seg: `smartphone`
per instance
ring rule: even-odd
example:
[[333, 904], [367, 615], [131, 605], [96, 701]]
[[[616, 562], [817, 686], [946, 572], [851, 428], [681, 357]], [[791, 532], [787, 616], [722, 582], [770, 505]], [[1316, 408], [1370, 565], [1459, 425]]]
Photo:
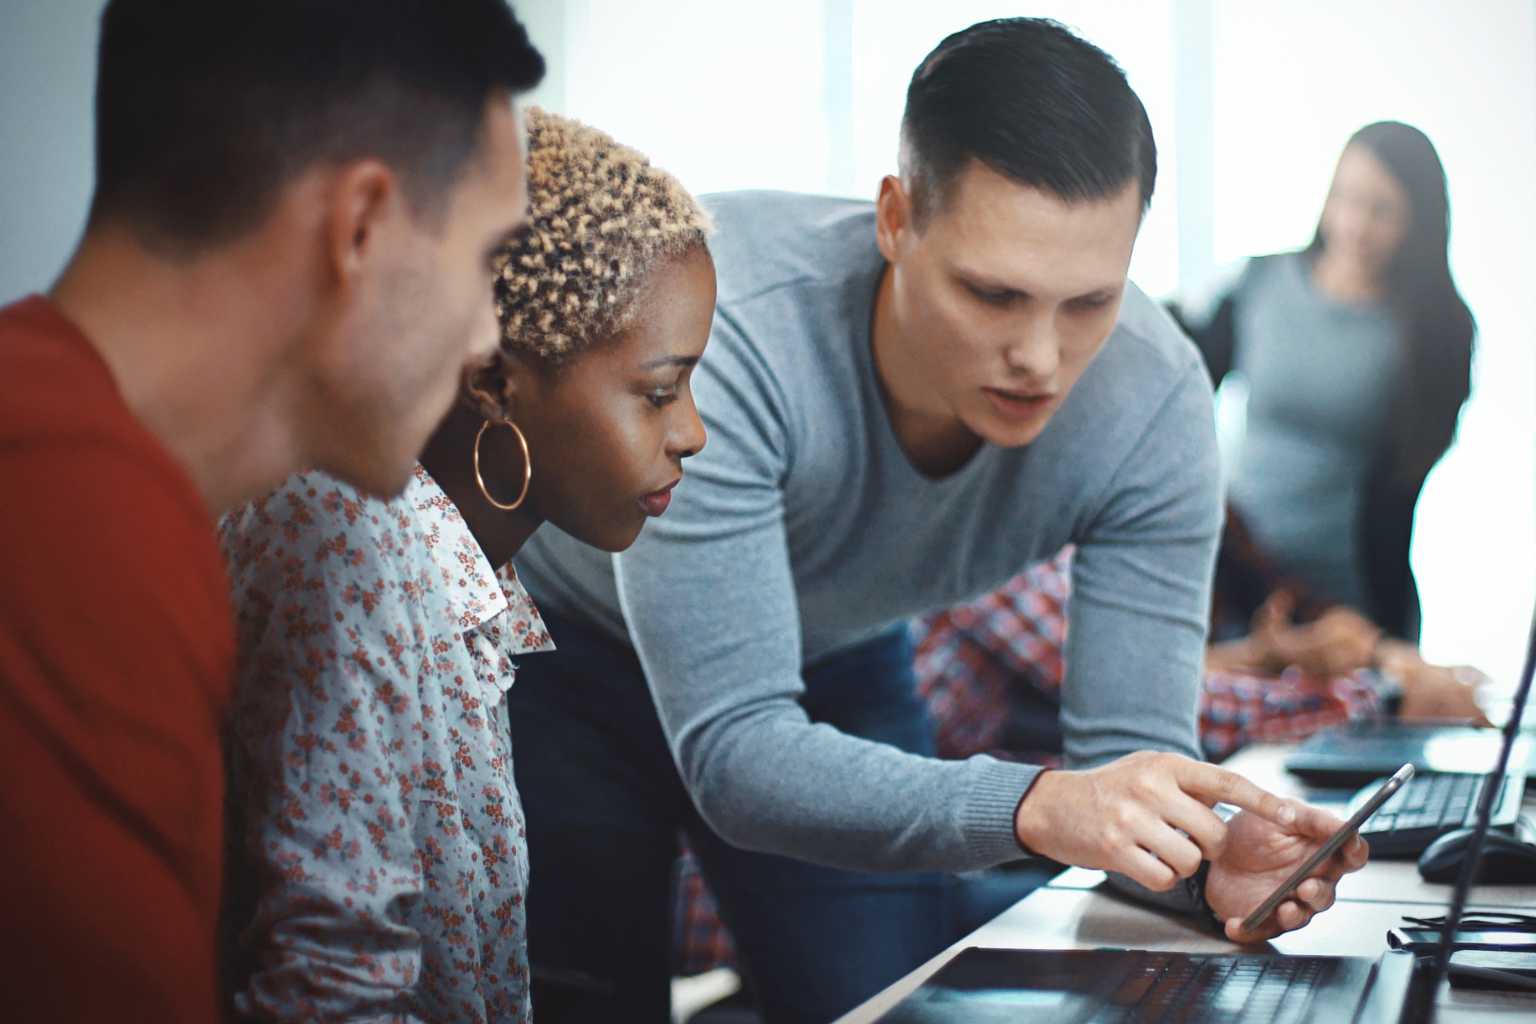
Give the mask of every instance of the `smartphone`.
[[1359, 827], [1369, 818], [1414, 775], [1414, 766], [1410, 763], [1399, 768], [1324, 844], [1269, 895], [1242, 923], [1242, 930], [1250, 932], [1257, 929], [1278, 906], [1285, 899], [1323, 863], [1357, 832]]

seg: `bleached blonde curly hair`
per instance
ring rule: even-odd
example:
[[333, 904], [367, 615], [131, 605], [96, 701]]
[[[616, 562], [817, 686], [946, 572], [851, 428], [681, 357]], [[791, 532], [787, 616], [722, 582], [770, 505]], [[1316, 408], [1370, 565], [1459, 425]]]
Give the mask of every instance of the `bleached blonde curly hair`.
[[636, 315], [636, 299], [647, 277], [661, 263], [705, 244], [711, 226], [707, 213], [672, 175], [652, 165], [645, 156], [579, 121], [531, 107], [525, 109], [530, 221], [498, 254], [495, 299], [502, 335], [501, 358], [532, 359], [555, 368], [592, 345], [621, 333]]

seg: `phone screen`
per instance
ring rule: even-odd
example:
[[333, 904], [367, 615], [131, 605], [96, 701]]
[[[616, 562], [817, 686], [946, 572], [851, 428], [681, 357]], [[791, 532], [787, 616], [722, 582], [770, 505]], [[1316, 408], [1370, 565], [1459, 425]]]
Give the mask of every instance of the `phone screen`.
[[1270, 894], [1242, 923], [1242, 930], [1250, 932], [1257, 929], [1264, 921], [1311, 873], [1355, 834], [1359, 827], [1414, 775], [1413, 764], [1403, 764], [1371, 797], [1367, 802], [1310, 857]]

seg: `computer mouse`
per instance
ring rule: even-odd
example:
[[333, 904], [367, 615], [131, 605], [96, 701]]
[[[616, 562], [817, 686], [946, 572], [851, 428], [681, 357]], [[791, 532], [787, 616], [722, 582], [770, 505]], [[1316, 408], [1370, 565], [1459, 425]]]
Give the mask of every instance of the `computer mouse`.
[[[1499, 831], [1490, 831], [1485, 840], [1475, 881], [1481, 883], [1536, 884], [1536, 844], [1527, 843], [1514, 835]], [[1439, 883], [1456, 883], [1474, 832], [1472, 828], [1462, 828], [1443, 835], [1426, 848], [1418, 860], [1419, 873], [1424, 880]]]

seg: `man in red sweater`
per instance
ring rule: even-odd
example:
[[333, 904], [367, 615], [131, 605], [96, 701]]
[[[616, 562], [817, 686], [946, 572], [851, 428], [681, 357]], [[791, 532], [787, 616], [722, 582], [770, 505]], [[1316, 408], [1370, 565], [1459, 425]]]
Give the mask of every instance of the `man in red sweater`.
[[219, 1016], [214, 937], [221, 884], [223, 774], [219, 738], [235, 658], [231, 612], [212, 522], [225, 509], [264, 492], [300, 468], [320, 467], [376, 494], [402, 488], [421, 445], [454, 398], [462, 371], [496, 344], [489, 255], [526, 214], [521, 145], [511, 96], [537, 83], [544, 64], [503, 1], [285, 0], [229, 5], [196, 0], [111, 0], [103, 14], [97, 93], [97, 188], [83, 241], [52, 291], [0, 310], [0, 816], [0, 898], [10, 951], [0, 964], [6, 1018], [16, 1020], [213, 1021]]

